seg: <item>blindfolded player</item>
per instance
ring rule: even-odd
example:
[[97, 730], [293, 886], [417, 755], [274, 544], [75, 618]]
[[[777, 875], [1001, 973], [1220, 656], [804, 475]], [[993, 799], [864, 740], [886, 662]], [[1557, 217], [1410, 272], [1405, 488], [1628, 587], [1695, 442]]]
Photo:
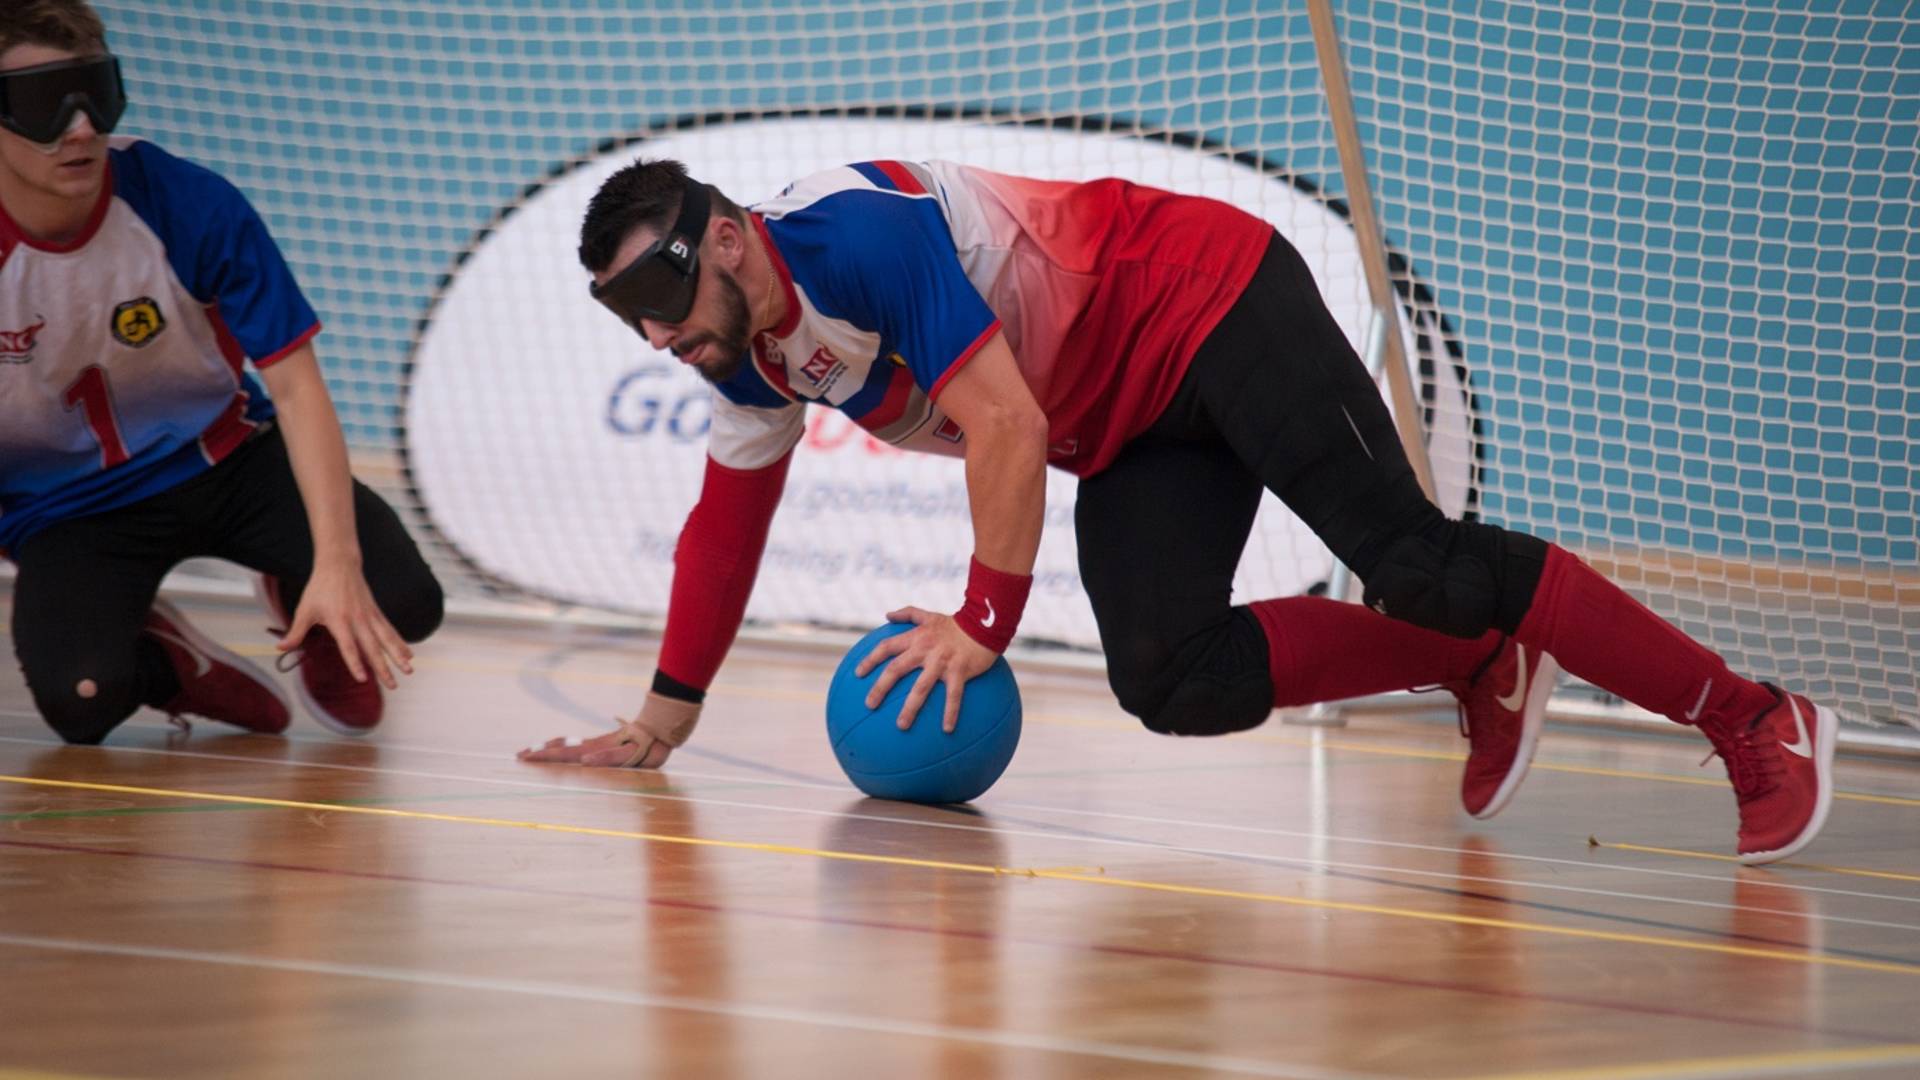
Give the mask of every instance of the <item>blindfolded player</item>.
[[0, 548], [16, 565], [12, 618], [14, 646], [39, 713], [68, 742], [97, 743], [140, 705], [222, 721], [251, 731], [280, 732], [291, 719], [288, 699], [267, 673], [206, 637], [155, 593], [165, 572], [186, 557], [223, 557], [260, 572], [260, 591], [281, 630], [280, 650], [300, 660], [298, 691], [314, 717], [336, 731], [362, 735], [379, 721], [393, 670], [411, 671], [407, 642], [425, 639], [442, 617], [440, 587], [389, 506], [349, 475], [344, 439], [311, 345], [320, 325], [259, 217], [238, 190], [215, 174], [140, 140], [112, 137], [127, 104], [121, 65], [106, 49], [104, 26], [84, 0], [8, 0], [0, 9]]
[[[606, 180], [587, 211], [579, 253], [596, 298], [656, 347], [670, 351], [713, 383], [713, 415], [704, 488], [682, 531], [655, 686], [638, 718], [601, 737], [522, 752], [528, 760], [657, 767], [691, 734], [707, 688], [740, 624], [808, 404], [837, 408], [888, 444], [964, 457], [976, 548], [964, 600], [953, 614], [905, 608], [888, 616], [917, 626], [878, 645], [860, 670], [886, 663], [871, 700], [918, 670], [901, 722], [944, 682], [950, 728], [964, 684], [1008, 645], [1023, 611], [1043, 520], [1043, 469], [1050, 464], [1080, 477], [1075, 509], [1080, 562], [1118, 702], [1154, 732], [1206, 736], [1256, 727], [1276, 708], [1438, 683], [1459, 696], [1471, 746], [1461, 793], [1468, 812], [1487, 818], [1505, 806], [1526, 774], [1559, 665], [1616, 695], [1703, 731], [1725, 761], [1740, 804], [1740, 856], [1753, 863], [1784, 857], [1813, 839], [1826, 819], [1837, 717], [1802, 697], [1746, 679], [1560, 547], [1492, 524], [1447, 519], [1421, 491], [1377, 391], [1294, 248], [1264, 222], [1225, 204], [1108, 179], [1074, 184], [1007, 176], [945, 162], [870, 161], [822, 172], [745, 211], [671, 161], [637, 162]], [[1275, 492], [1365, 584], [1365, 606], [1301, 597], [1230, 604], [1231, 584], [1263, 490]]]

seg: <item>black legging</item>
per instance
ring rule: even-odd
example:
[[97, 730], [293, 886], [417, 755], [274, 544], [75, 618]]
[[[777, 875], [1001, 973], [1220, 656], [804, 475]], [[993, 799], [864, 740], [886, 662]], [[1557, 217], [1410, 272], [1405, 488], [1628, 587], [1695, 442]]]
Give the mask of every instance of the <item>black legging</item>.
[[[30, 536], [11, 553], [17, 566], [12, 623], [15, 650], [39, 712], [67, 742], [96, 744], [141, 705], [160, 705], [180, 689], [162, 646], [141, 630], [163, 576], [177, 563], [196, 556], [226, 559], [278, 578], [290, 613], [307, 582], [314, 558], [309, 527], [281, 434], [272, 429], [250, 440], [213, 468], [165, 492], [120, 509], [58, 522]], [[442, 590], [392, 508], [356, 480], [354, 506], [364, 574], [378, 606], [405, 641], [419, 642], [436, 630], [442, 615]], [[84, 678], [96, 683], [96, 695], [83, 699], [75, 687]]]
[[1467, 551], [1491, 565], [1499, 579], [1495, 625], [1512, 633], [1530, 604], [1546, 546], [1534, 538], [1481, 524], [1450, 521], [1424, 496], [1375, 384], [1321, 298], [1310, 271], [1290, 243], [1276, 234], [1248, 288], [1199, 348], [1174, 398], [1152, 427], [1125, 446], [1111, 466], [1079, 484], [1075, 514], [1080, 566], [1106, 653], [1110, 681], [1123, 707], [1157, 731], [1206, 735], [1255, 726], [1271, 711], [1273, 696], [1265, 634], [1248, 608], [1230, 606], [1231, 584], [1253, 524], [1263, 488], [1271, 490], [1364, 581], [1396, 539], [1411, 535], [1430, 538], [1443, 552]]

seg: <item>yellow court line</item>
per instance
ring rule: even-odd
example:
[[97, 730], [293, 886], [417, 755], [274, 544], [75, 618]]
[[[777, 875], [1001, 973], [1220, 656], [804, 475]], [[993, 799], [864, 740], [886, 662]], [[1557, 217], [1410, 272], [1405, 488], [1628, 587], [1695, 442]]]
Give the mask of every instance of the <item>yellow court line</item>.
[[1036, 868], [1025, 871], [1028, 876], [1038, 877], [1068, 874], [1090, 874], [1105, 875], [1105, 867], [1093, 866], [1061, 866], [1048, 868]]
[[[1920, 882], [1920, 875], [1897, 872], [1816, 864], [1792, 861], [1769, 864], [1773, 868], [1793, 868], [1815, 870], [1833, 873], [1908, 882]], [[1617, 842], [1605, 842], [1590, 837], [1590, 846], [1594, 847], [1738, 863], [1738, 857], [1723, 854]]]
[[1494, 1074], [1480, 1077], [1474, 1080], [1682, 1080], [1689, 1075], [1739, 1075], [1745, 1071], [1793, 1069], [1813, 1069], [1846, 1065], [1894, 1064], [1920, 1060], [1920, 1044], [1890, 1044], [1880, 1046], [1834, 1050], [1820, 1050], [1677, 1060], [1629, 1066], [1598, 1066], [1573, 1069]]
[[[1464, 762], [1468, 755], [1458, 751], [1425, 750], [1408, 747], [1383, 747], [1258, 731], [1236, 735], [1237, 740], [1415, 759]], [[1696, 777], [1535, 761], [1532, 770], [1621, 779], [1724, 788], [1728, 786], [1724, 777]], [[818, 691], [722, 684], [709, 691], [774, 700], [824, 702], [824, 695]], [[1026, 715], [1025, 720], [1048, 725], [1130, 731], [1136, 725], [1092, 718], [1035, 713]], [[628, 676], [612, 673], [555, 671], [548, 674], [569, 680], [619, 685], [652, 686], [651, 676]], [[1835, 791], [1835, 799], [1897, 806], [1920, 807], [1920, 798]], [[499, 668], [442, 660], [416, 661], [416, 666], [494, 674]], [[271, 645], [249, 646], [230, 645], [236, 652], [266, 655], [278, 653]]]
[[[1723, 788], [1729, 787], [1725, 777], [1696, 777], [1534, 761], [1531, 770]], [[1267, 734], [1254, 736], [1268, 742], [1284, 742], [1305, 747], [1322, 746], [1331, 749], [1361, 753], [1465, 762], [1467, 755], [1461, 752], [1420, 750], [1411, 748], [1381, 747], [1330, 741], [1317, 742], [1306, 738]], [[1901, 806], [1920, 807], [1920, 798], [1835, 791], [1834, 799]]]
[[1190, 896], [1249, 901], [1304, 908], [1412, 919], [1439, 923], [1551, 934], [1560, 936], [1920, 977], [1920, 965], [1596, 930], [1266, 893], [1111, 877], [1068, 869], [1018, 868], [827, 850], [758, 842], [705, 838], [364, 806], [323, 803], [64, 780], [0, 775], [0, 782], [47, 787], [255, 805], [508, 828], [819, 858], [834, 860], [1074, 882]]

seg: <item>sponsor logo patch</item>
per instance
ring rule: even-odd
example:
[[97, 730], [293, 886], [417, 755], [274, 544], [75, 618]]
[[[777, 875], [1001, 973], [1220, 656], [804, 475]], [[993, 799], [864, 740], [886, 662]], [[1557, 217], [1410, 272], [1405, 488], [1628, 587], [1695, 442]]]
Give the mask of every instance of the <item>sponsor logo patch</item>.
[[47, 325], [43, 316], [36, 316], [36, 322], [26, 328], [15, 330], [0, 330], [0, 363], [9, 364], [24, 364], [30, 362], [37, 342], [37, 335]]
[[145, 346], [165, 329], [166, 324], [156, 300], [146, 297], [119, 304], [114, 310], [112, 317], [112, 332], [115, 339], [126, 345], [137, 348]]
[[824, 346], [817, 348], [810, 358], [800, 366], [799, 373], [823, 396], [829, 393], [847, 371], [849, 367]]

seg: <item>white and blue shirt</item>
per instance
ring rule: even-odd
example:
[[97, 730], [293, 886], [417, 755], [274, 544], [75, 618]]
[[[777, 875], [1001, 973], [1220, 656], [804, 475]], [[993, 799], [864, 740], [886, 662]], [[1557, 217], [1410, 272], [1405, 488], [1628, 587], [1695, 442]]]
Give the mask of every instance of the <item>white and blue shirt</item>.
[[246, 360], [262, 370], [301, 347], [317, 333], [320, 325], [258, 214], [234, 186], [214, 173], [140, 140], [111, 139], [106, 183], [91, 217], [77, 239], [61, 245], [28, 238], [0, 206], [0, 553], [54, 521], [116, 509], [167, 490], [217, 464], [274, 413]]
[[945, 383], [998, 330], [1000, 323], [963, 271], [940, 204], [928, 191], [931, 178], [916, 165], [885, 162], [854, 165], [793, 184], [777, 198], [752, 208], [788, 306], [782, 325], [755, 336], [750, 363], [717, 387], [709, 452], [721, 465], [748, 470], [763, 467], [789, 451], [802, 435], [805, 403], [837, 407], [877, 439], [904, 448], [959, 455], [962, 432], [934, 404]]
[[837, 408], [884, 443], [911, 450], [963, 455], [965, 435], [938, 405], [944, 387], [995, 333], [1004, 331], [1020, 372], [1049, 421], [1049, 464], [1083, 477], [1101, 470], [1165, 409], [1200, 344], [1245, 288], [1274, 234], [1266, 223], [1226, 204], [1108, 179], [1075, 184], [1008, 176], [947, 162], [866, 161], [814, 174], [752, 210], [788, 305], [783, 324], [754, 337], [751, 361], [717, 387], [708, 452], [722, 466], [747, 470], [766, 467], [788, 453], [803, 435], [805, 403]]

